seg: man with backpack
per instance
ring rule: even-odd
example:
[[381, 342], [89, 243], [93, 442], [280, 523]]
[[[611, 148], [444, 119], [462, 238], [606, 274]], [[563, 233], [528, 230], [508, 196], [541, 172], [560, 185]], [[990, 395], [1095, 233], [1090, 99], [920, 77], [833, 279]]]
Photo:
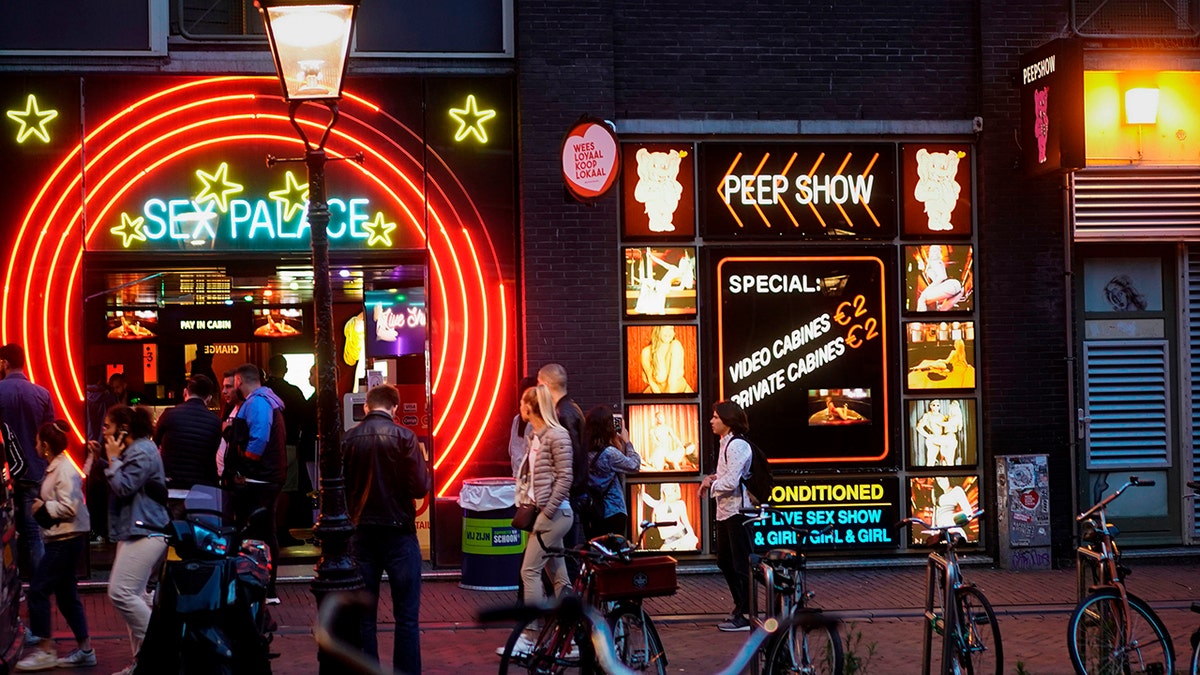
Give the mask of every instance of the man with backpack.
[[742, 480], [750, 474], [753, 452], [750, 444], [743, 436], [749, 429], [747, 416], [740, 406], [728, 399], [714, 403], [710, 424], [713, 431], [720, 438], [716, 473], [704, 477], [699, 488], [700, 496], [710, 491], [716, 502], [716, 545], [718, 566], [724, 576], [734, 603], [733, 611], [728, 619], [717, 626], [719, 630], [727, 632], [744, 632], [750, 630], [751, 625], [747, 616], [749, 607], [749, 556], [752, 550], [750, 534], [744, 524], [749, 519], [739, 511], [753, 507]]

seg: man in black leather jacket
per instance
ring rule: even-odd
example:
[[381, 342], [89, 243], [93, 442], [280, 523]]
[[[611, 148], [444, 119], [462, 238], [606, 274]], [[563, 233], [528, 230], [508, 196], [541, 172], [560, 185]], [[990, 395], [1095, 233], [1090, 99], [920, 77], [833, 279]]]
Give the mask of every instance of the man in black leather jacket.
[[396, 388], [386, 384], [371, 388], [366, 399], [367, 416], [343, 436], [345, 484], [350, 517], [356, 528], [349, 545], [372, 602], [364, 613], [362, 625], [362, 649], [378, 662], [378, 648], [376, 620], [381, 572], [387, 570], [394, 606], [395, 634], [392, 671], [408, 673], [421, 673], [418, 619], [420, 598], [421, 554], [416, 535], [416, 501], [430, 492], [432, 482], [427, 463], [413, 432], [393, 421], [401, 399]]
[[173, 490], [172, 517], [182, 517], [181, 504], [177, 504], [185, 495], [177, 491], [186, 491], [196, 484], [219, 487], [215, 456], [221, 439], [221, 420], [208, 406], [216, 386], [206, 375], [196, 375], [187, 382], [184, 402], [163, 412], [156, 425], [154, 440], [160, 448], [169, 489]]

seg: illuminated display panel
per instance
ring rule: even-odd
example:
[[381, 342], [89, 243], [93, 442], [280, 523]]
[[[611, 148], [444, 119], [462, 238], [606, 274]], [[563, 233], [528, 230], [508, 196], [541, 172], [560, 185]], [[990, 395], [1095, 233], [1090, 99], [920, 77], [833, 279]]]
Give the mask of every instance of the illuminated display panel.
[[704, 535], [700, 508], [699, 483], [668, 482], [664, 483], [630, 483], [628, 488], [629, 494], [629, 510], [631, 517], [631, 530], [635, 542], [641, 534], [640, 523], [644, 521], [665, 522], [676, 522], [676, 525], [652, 529], [647, 533], [641, 550], [679, 552], [690, 552], [699, 551]]
[[976, 383], [975, 330], [973, 321], [941, 321], [937, 322], [911, 322], [904, 324], [906, 347], [907, 387], [911, 390], [950, 389], [973, 389]]
[[158, 334], [158, 314], [157, 310], [141, 309], [134, 309], [122, 310], [118, 309], [105, 311], [105, 337], [110, 340], [127, 341], [137, 341], [154, 340]]
[[307, 336], [311, 337], [311, 331], [306, 331], [307, 323], [303, 308], [294, 306], [286, 307], [256, 307], [252, 312], [253, 334], [255, 339], [272, 341], [293, 339]]
[[[889, 342], [893, 329], [884, 301], [891, 255], [846, 255], [811, 257], [713, 257], [718, 308], [717, 349], [719, 397], [737, 401], [749, 416], [752, 437], [772, 462], [835, 465], [885, 465], [891, 458], [889, 359], [896, 359]], [[856, 399], [855, 407], [871, 411], [871, 423], [811, 425], [810, 391], [865, 391], [869, 396]]]
[[974, 254], [972, 246], [955, 244], [932, 244], [904, 247], [905, 263], [905, 310], [909, 313], [948, 312], [968, 312], [974, 309], [975, 282], [974, 273]]
[[902, 180], [902, 233], [906, 236], [970, 237], [973, 229], [972, 194], [972, 147], [968, 144], [903, 144], [901, 148]]
[[807, 422], [809, 426], [843, 426], [865, 424], [871, 424], [874, 417], [871, 403], [872, 399], [870, 389], [818, 389], [808, 391], [808, 415]]
[[[142, 242], [136, 222], [150, 196], [180, 198], [231, 218], [235, 200], [252, 190], [254, 200], [272, 200], [269, 192], [289, 189], [285, 166], [261, 170], [265, 156], [301, 157], [303, 146], [290, 122], [274, 76], [183, 77], [122, 76], [50, 77], [4, 76], [4, 103], [10, 111], [36, 93], [41, 108], [58, 110], [48, 144], [28, 140], [18, 146], [15, 136], [0, 135], [0, 146], [9, 152], [11, 172], [0, 190], [21, 216], [0, 235], [7, 257], [0, 340], [27, 345], [27, 374], [47, 388], [80, 439], [83, 435], [83, 344], [81, 332], [84, 241], [90, 250], [134, 251]], [[432, 421], [432, 461], [440, 476], [434, 492], [442, 496], [473, 474], [476, 454], [504, 446], [509, 406], [498, 406], [501, 391], [511, 391], [514, 379], [514, 285], [510, 277], [515, 251], [513, 92], [509, 78], [410, 77], [350, 78], [328, 149], [332, 159], [364, 153], [365, 163], [337, 162], [327, 168], [329, 196], [347, 200], [363, 196], [371, 202], [361, 226], [376, 223], [375, 211], [383, 213], [377, 232], [394, 222], [393, 241], [417, 241], [428, 257], [430, 303], [439, 309], [431, 336], [431, 389], [438, 415]], [[475, 95], [480, 108], [498, 111], [487, 127], [488, 145], [454, 142], [457, 125], [447, 112], [470, 96]], [[320, 112], [303, 108], [296, 121], [311, 137], [324, 127]], [[87, 92], [87, 117], [82, 117], [81, 92]], [[87, 330], [100, 330], [106, 323], [100, 318]]]
[[626, 238], [691, 238], [695, 232], [695, 147], [689, 143], [627, 143], [622, 145], [622, 211], [623, 233]]
[[365, 310], [364, 319], [367, 356], [374, 358], [426, 354], [427, 312], [424, 288], [412, 287], [401, 289], [364, 292]]
[[696, 313], [697, 304], [696, 251], [695, 247], [662, 247], [643, 246], [624, 248], [624, 304], [626, 316], [692, 315]]
[[896, 233], [896, 145], [883, 143], [814, 142], [810, 143], [703, 143], [700, 148], [700, 173], [699, 192], [703, 233], [706, 238], [787, 239], [892, 239]]
[[673, 404], [633, 404], [628, 406], [627, 426], [631, 442], [642, 458], [642, 472], [695, 472], [699, 470], [699, 451], [700, 429], [698, 404], [683, 403]]
[[771, 514], [769, 519], [750, 526], [753, 547], [760, 552], [772, 548], [797, 546], [798, 535], [790, 528], [820, 529], [832, 524], [832, 529], [824, 535], [809, 537], [805, 549], [835, 549], [898, 548], [902, 534], [893, 526], [900, 518], [900, 491], [898, 479], [894, 477], [866, 476], [831, 479], [802, 479], [778, 476], [770, 503], [785, 510]]
[[627, 394], [631, 396], [654, 395], [694, 394], [697, 390], [697, 329], [695, 325], [664, 324], [660, 325], [626, 325]]
[[[972, 513], [979, 509], [980, 500], [978, 476], [940, 476], [909, 477], [909, 487], [910, 515], [935, 526], [953, 525], [955, 513]], [[979, 520], [975, 519], [962, 528], [968, 542], [978, 542], [980, 530]], [[914, 545], [924, 545], [929, 537], [918, 527], [909, 527], [909, 544]]]
[[977, 462], [976, 410], [975, 401], [971, 399], [916, 399], [907, 401], [908, 411], [908, 462], [910, 467], [955, 466], [974, 466]]

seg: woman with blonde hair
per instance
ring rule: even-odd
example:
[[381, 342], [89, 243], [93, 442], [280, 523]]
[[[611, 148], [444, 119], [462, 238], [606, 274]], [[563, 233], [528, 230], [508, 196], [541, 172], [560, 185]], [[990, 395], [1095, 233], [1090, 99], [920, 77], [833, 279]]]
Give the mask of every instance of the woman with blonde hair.
[[[536, 449], [531, 448], [522, 465], [518, 485], [518, 499], [520, 503], [533, 503], [539, 510], [524, 556], [521, 573], [524, 590], [524, 602], [528, 605], [542, 605], [546, 600], [541, 578], [543, 568], [551, 578], [556, 596], [560, 596], [571, 585], [563, 558], [549, 556], [543, 547], [562, 547], [564, 537], [573, 526], [574, 518], [569, 499], [573, 476], [573, 450], [568, 432], [558, 423], [553, 396], [544, 384], [524, 390], [520, 402], [520, 416], [531, 426], [538, 441]], [[527, 652], [532, 646], [534, 637], [523, 634], [514, 647], [514, 653]]]

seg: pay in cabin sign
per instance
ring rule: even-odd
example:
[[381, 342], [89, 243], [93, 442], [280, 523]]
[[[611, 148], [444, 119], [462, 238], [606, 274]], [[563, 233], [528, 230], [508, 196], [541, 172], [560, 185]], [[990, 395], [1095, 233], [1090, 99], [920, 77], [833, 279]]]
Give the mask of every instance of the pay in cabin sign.
[[[800, 546], [813, 549], [834, 548], [898, 548], [902, 534], [895, 526], [900, 517], [898, 480], [894, 477], [853, 477], [842, 479], [820, 480], [779, 480], [773, 489], [770, 503], [781, 510], [750, 526], [753, 545], [756, 551], [782, 547], [789, 548]], [[794, 528], [805, 530], [823, 530], [831, 525], [827, 533], [810, 535], [804, 542]]]
[[890, 278], [889, 256], [877, 255], [783, 256], [716, 256], [714, 280], [718, 283], [718, 355], [721, 397], [735, 401], [748, 413], [751, 439], [761, 446], [773, 464], [796, 468], [823, 466], [842, 468], [883, 467], [891, 460], [892, 388], [888, 381], [889, 360], [894, 360], [894, 330], [885, 304], [885, 279]]

